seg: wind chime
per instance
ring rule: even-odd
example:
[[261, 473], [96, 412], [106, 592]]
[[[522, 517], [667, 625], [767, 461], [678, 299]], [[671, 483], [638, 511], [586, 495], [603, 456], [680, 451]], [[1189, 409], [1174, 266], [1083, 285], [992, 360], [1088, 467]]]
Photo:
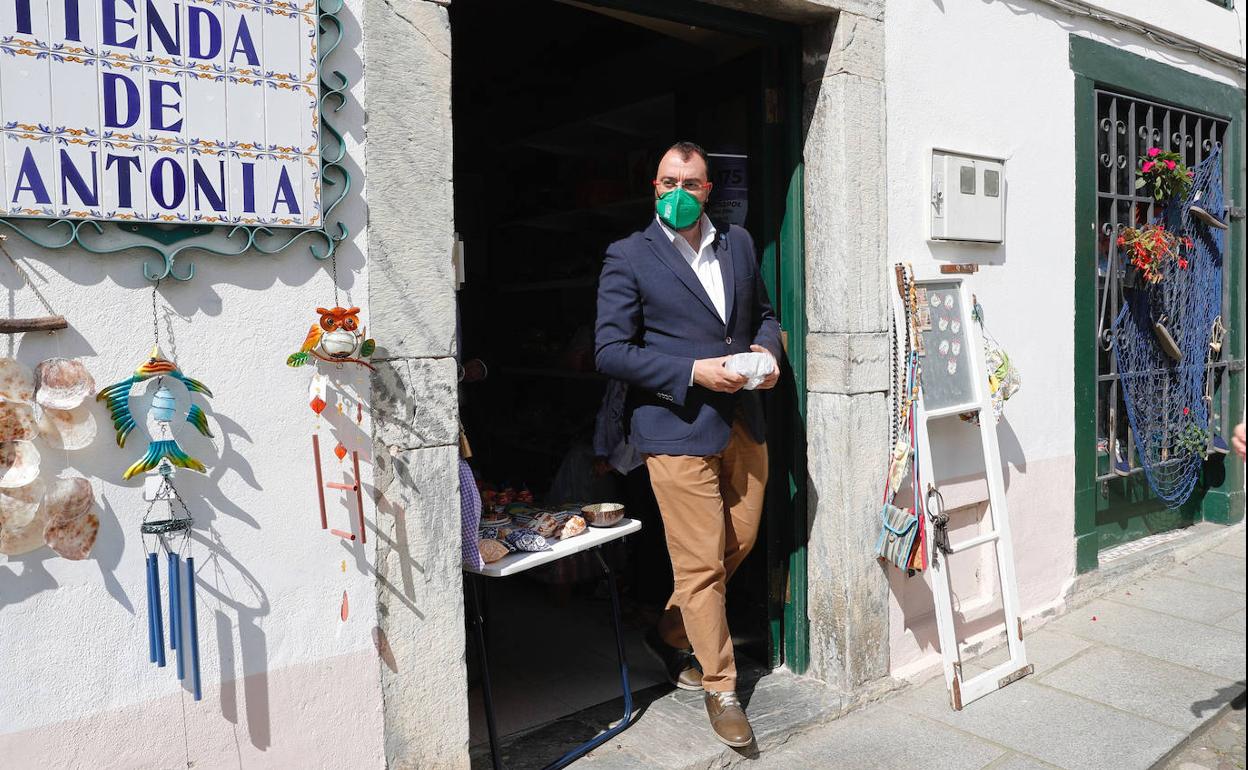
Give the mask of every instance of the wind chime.
[[[146, 552], [149, 661], [160, 667], [166, 667], [166, 657], [159, 566], [161, 552], [165, 554], [168, 595], [168, 647], [175, 655], [177, 679], [183, 682], [189, 673], [194, 700], [202, 700], [198, 639], [195, 566], [190, 535], [193, 521], [188, 509], [172, 483], [172, 466], [162, 463], [160, 485], [145, 514], [140, 529]], [[168, 501], [169, 513], [165, 519], [154, 519], [152, 515], [157, 502], [162, 499]], [[180, 513], [174, 510], [174, 500], [181, 507]]]
[[[339, 300], [336, 262], [333, 258], [334, 303], [332, 308], [315, 308], [319, 319], [308, 330], [301, 348], [287, 358], [287, 365], [295, 369], [311, 364], [313, 369], [308, 388], [308, 406], [316, 416], [312, 437], [312, 446], [321, 529], [344, 540], [354, 542], [357, 536], [349, 527], [343, 529], [330, 527], [325, 494], [326, 489], [354, 494], [358, 538], [361, 544], [367, 543], [359, 449], [348, 449], [341, 438], [335, 441], [333, 452], [344, 474], [344, 481], [325, 481], [320, 437], [323, 415], [330, 402], [331, 377], [319, 370], [319, 363], [332, 364], [334, 370], [341, 371], [349, 364], [372, 370], [372, 365], [366, 360], [376, 349], [375, 341], [368, 337], [359, 317], [360, 307], [342, 307]], [[363, 424], [363, 388], [356, 368], [353, 380], [354, 404], [341, 381], [332, 381], [336, 388], [332, 395], [338, 417], [332, 419], [338, 423], [354, 421], [357, 427]], [[344, 589], [339, 610], [340, 619], [345, 622], [349, 614], [347, 593]], [[349, 472], [344, 465], [348, 454], [352, 457]], [[346, 572], [346, 561], [342, 560], [340, 570]]]
[[[365, 359], [375, 350], [375, 342], [367, 337], [359, 321], [360, 308], [335, 306], [331, 309], [316, 308], [320, 320], [310, 327], [301, 350], [288, 357], [287, 364], [293, 367], [301, 367], [316, 360], [335, 364], [338, 370], [348, 363], [374, 369]], [[349, 450], [341, 440], [336, 441], [333, 452], [341, 465], [349, 452], [351, 456], [351, 474], [347, 483], [324, 481], [321, 457], [320, 434], [323, 413], [329, 403], [330, 377], [316, 370], [309, 381], [308, 404], [316, 416], [312, 442], [321, 525], [321, 529], [353, 542], [357, 538], [353, 532], [329, 527], [324, 489], [353, 492], [356, 498], [359, 535], [360, 543], [366, 543], [363, 502], [358, 450]], [[363, 425], [363, 411], [360, 384], [357, 378], [354, 383], [356, 396], [353, 410], [350, 398], [340, 386], [334, 395], [338, 414], [350, 419], [352, 410], [357, 425]]]
[[[105, 387], [96, 395], [110, 410], [117, 446], [124, 448], [128, 436], [138, 425], [129, 404], [136, 385], [155, 378], [155, 388], [147, 413], [150, 438], [146, 452], [123, 472], [123, 480], [154, 470], [153, 478], [159, 478], [140, 526], [141, 538], [145, 546], [148, 617], [149, 661], [163, 667], [167, 664], [159, 566], [161, 553], [166, 563], [168, 592], [169, 650], [176, 653], [176, 671], [180, 682], [189, 674], [195, 701], [201, 698], [195, 570], [191, 535], [193, 520], [185, 503], [173, 484], [175, 466], [206, 474], [206, 465], [181, 449], [172, 427], [178, 414], [178, 399], [167, 385], [181, 382], [188, 401], [197, 393], [210, 397], [212, 393], [203, 383], [185, 375], [178, 366], [164, 357], [160, 350], [157, 304], [158, 281], [151, 294], [154, 342], [150, 355], [129, 378]], [[212, 437], [204, 410], [197, 404], [189, 403], [184, 420], [205, 436]], [[153, 512], [158, 501], [166, 501], [170, 511], [165, 519], [153, 519]]]

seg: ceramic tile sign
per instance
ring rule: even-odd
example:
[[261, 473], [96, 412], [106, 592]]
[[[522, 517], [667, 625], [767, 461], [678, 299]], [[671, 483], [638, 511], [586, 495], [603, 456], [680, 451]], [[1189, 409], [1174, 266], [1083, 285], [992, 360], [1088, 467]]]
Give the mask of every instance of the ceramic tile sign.
[[309, 0], [0, 0], [0, 215], [34, 217], [312, 227], [321, 226], [316, 1]]
[[917, 294], [925, 309], [919, 316], [927, 316], [926, 323], [920, 322], [921, 378], [925, 410], [930, 411], [961, 405], [971, 408], [976, 406], [979, 398], [973, 376], [973, 361], [970, 347], [969, 310], [963, 304], [959, 283], [955, 281], [931, 281], [922, 283]]

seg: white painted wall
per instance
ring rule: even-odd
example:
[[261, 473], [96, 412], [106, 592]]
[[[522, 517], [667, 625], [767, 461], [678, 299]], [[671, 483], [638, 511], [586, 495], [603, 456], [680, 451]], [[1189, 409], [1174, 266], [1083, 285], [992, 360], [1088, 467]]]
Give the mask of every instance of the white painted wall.
[[[889, 262], [908, 261], [932, 271], [939, 262], [978, 262], [982, 267], [968, 282], [984, 307], [987, 327], [1016, 361], [1023, 378], [1022, 391], [1009, 402], [997, 432], [1004, 459], [1021, 602], [1025, 619], [1062, 604], [1075, 573], [1073, 490], [1074, 444], [1073, 406], [1074, 104], [1068, 38], [1072, 31], [1242, 88], [1242, 75], [1186, 54], [1160, 52], [1143, 38], [1062, 14], [1044, 3], [1027, 0], [987, 3], [932, 0], [888, 7], [885, 21]], [[1006, 159], [1007, 201], [1006, 242], [1001, 246], [928, 242], [928, 166], [933, 146]], [[960, 508], [954, 518], [956, 540], [981, 528], [986, 491], [978, 473], [978, 438], [970, 427], [952, 419], [933, 426], [933, 453], [938, 477], [952, 483], [944, 494], [949, 509]], [[892, 575], [890, 634], [892, 673], [902, 677], [937, 661], [929, 580]], [[971, 637], [984, 630], [999, 604], [994, 565], [986, 547], [956, 563], [955, 596]], [[1165, 3], [1165, 18], [1182, 25], [1181, 33], [1223, 46], [1232, 25], [1209, 20], [1207, 10], [1243, 24], [1243, 7], [1234, 14], [1201, 0]], [[1163, 2], [1130, 3], [1140, 14], [1157, 16]]]
[[[68, 467], [93, 480], [101, 521], [99, 539], [89, 560], [66, 562], [45, 548], [0, 564], [0, 766], [196, 767], [384, 766], [373, 560], [374, 542], [351, 544], [320, 530], [310, 445], [315, 416], [306, 405], [310, 370], [286, 368], [285, 357], [299, 347], [318, 306], [332, 307], [334, 294], [327, 268], [298, 244], [276, 258], [253, 254], [238, 258], [192, 255], [198, 273], [188, 284], [167, 281], [159, 287], [162, 348], [187, 374], [205, 382], [216, 395], [206, 403], [215, 440], [184, 430], [182, 446], [211, 466], [207, 477], [180, 470], [175, 481], [196, 519], [193, 551], [198, 566], [199, 637], [204, 699], [196, 704], [168, 668], [147, 663], [144, 551], [137, 529], [146, 507], [138, 479], [121, 483], [120, 474], [147, 445], [136, 433], [123, 451], [115, 446], [106, 409], [95, 406], [100, 431], [92, 447], [69, 455]], [[35, 286], [72, 325], [66, 332], [15, 337], [12, 355], [32, 367], [48, 355], [76, 356], [84, 359], [100, 387], [128, 377], [151, 348], [151, 285], [142, 277], [141, 254], [102, 257], [71, 250], [48, 253], [10, 234], [6, 248], [24, 264]], [[342, 13], [348, 35], [334, 65], [352, 77], [354, 99], [335, 120], [347, 133], [355, 193], [339, 210], [354, 235], [337, 260], [343, 305], [359, 305], [368, 319], [364, 264], [363, 83], [357, 2]], [[42, 315], [42, 309], [5, 260], [0, 259], [0, 281], [9, 315]], [[346, 420], [346, 445], [362, 450], [366, 520], [373, 521], [368, 412], [362, 428]], [[355, 499], [327, 490], [331, 526], [349, 530]], [[330, 429], [321, 429], [327, 479], [339, 480]], [[367, 371], [346, 370], [336, 376], [368, 398]], [[50, 477], [67, 464], [64, 455], [47, 449], [43, 466]], [[350, 600], [349, 619], [338, 619], [343, 591]]]

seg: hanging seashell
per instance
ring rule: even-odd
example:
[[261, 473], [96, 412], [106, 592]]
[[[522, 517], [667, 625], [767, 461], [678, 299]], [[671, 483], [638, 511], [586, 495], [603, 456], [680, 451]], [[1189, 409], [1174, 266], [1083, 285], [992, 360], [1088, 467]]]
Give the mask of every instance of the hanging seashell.
[[39, 432], [34, 406], [27, 403], [5, 401], [0, 403], [0, 441], [28, 441], [37, 437]]
[[38, 513], [45, 496], [45, 485], [42, 479], [37, 478], [26, 486], [10, 489], [0, 489], [0, 530], [7, 528], [22, 529], [31, 523]]
[[29, 402], [34, 399], [35, 387], [35, 377], [33, 372], [23, 364], [14, 358], [0, 358], [0, 400]]
[[154, 394], [149, 411], [149, 415], [154, 421], [167, 423], [172, 421], [175, 412], [176, 402], [172, 392], [168, 387], [162, 385]]
[[0, 532], [0, 552], [11, 557], [21, 555], [36, 550], [44, 545], [44, 531], [46, 524], [44, 509], [40, 507], [34, 518], [24, 527], [17, 527], [5, 526]]
[[71, 560], [82, 560], [88, 556], [97, 538], [100, 524], [98, 516], [94, 513], [88, 512], [67, 522], [59, 523], [49, 523], [43, 531], [43, 541], [55, 552], [63, 558]]
[[79, 406], [85, 398], [95, 392], [95, 381], [80, 360], [64, 358], [50, 358], [40, 363], [36, 369], [36, 400], [42, 406], [53, 409], [68, 410]]
[[79, 477], [57, 478], [48, 486], [44, 501], [45, 514], [49, 525], [61, 524], [81, 516], [89, 510], [93, 501], [93, 490], [91, 484], [86, 478]]
[[38, 424], [39, 435], [52, 448], [62, 450], [77, 450], [86, 448], [94, 441], [97, 431], [97, 423], [89, 403], [84, 403], [72, 409], [64, 410], [45, 408]]
[[13, 488], [22, 487], [34, 481], [39, 472], [40, 456], [34, 445], [28, 441], [0, 441], [0, 488]]

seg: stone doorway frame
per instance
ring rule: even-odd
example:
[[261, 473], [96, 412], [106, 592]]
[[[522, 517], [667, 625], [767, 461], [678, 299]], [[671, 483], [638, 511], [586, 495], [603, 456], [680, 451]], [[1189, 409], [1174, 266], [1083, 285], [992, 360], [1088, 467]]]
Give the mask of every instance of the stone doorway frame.
[[[392, 768], [426, 766], [432, 756], [448, 766], [468, 766], [468, 714], [458, 505], [455, 280], [451, 257], [454, 221], [449, 0], [363, 0], [363, 45], [366, 57], [368, 250], [370, 331], [382, 344], [372, 382], [376, 517], [377, 641], [387, 764]], [[847, 701], [889, 673], [887, 577], [871, 555], [877, 527], [877, 461], [887, 454], [888, 331], [883, 0], [712, 0], [709, 4], [802, 25], [803, 125], [808, 476], [806, 592], [809, 627], [809, 674], [825, 683]]]

